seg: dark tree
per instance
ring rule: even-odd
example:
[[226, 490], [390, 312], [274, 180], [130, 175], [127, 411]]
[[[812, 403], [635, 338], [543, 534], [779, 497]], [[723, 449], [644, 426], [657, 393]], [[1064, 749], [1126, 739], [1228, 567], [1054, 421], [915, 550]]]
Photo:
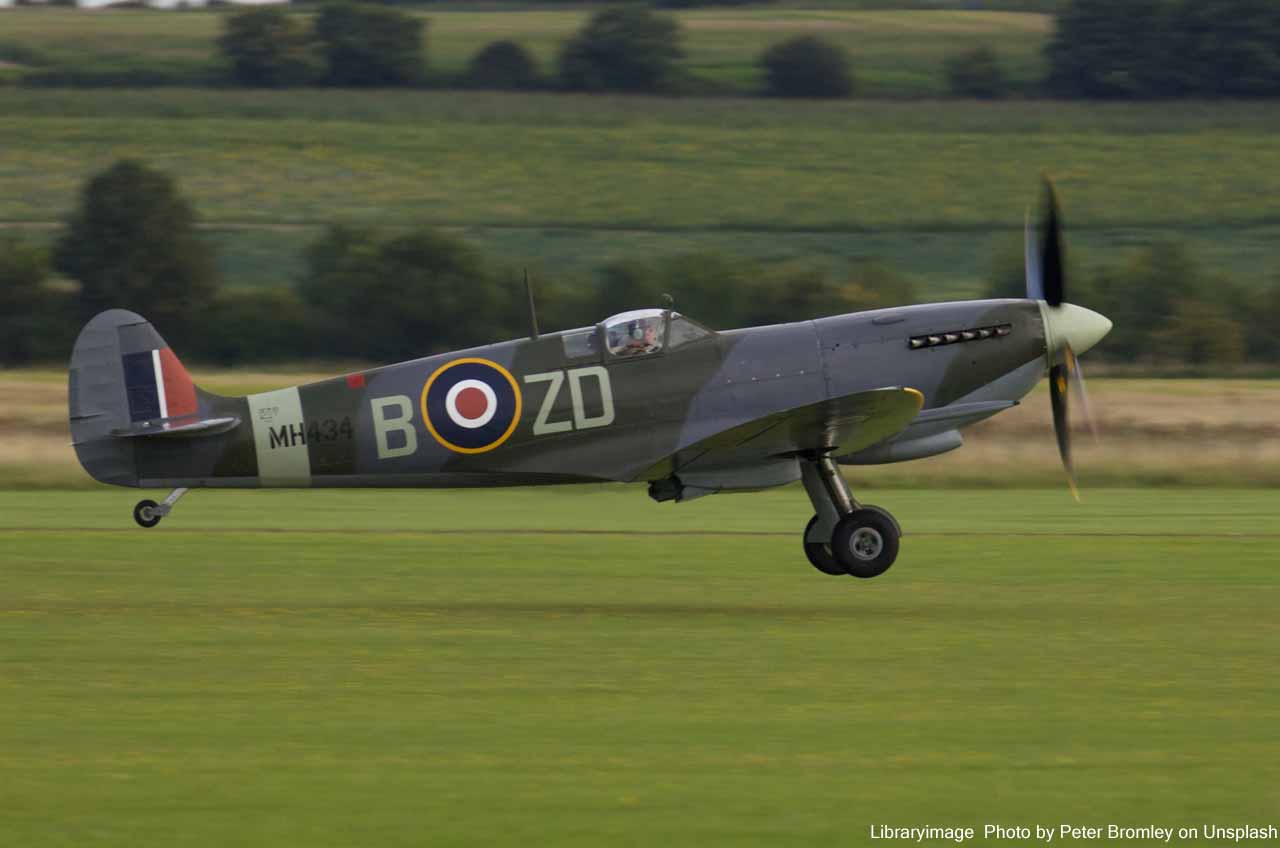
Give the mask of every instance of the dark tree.
[[34, 245], [11, 236], [2, 236], [0, 240], [0, 364], [19, 364], [31, 361], [40, 351], [40, 332], [49, 300], [41, 285], [49, 274], [45, 254]]
[[592, 309], [596, 321], [611, 314], [632, 309], [660, 306], [665, 282], [652, 264], [633, 259], [628, 259], [605, 265], [598, 270], [598, 280], [595, 290], [596, 297]]
[[841, 98], [850, 96], [854, 91], [854, 80], [847, 53], [841, 48], [811, 35], [788, 40], [769, 48], [761, 57], [760, 62], [764, 70], [768, 93], [775, 96], [809, 98]]
[[563, 47], [559, 57], [560, 82], [570, 90], [595, 91], [652, 92], [668, 87], [674, 78], [679, 60], [683, 57], [678, 23], [671, 17], [654, 13], [642, 6], [632, 5], [598, 12]]
[[281, 87], [305, 85], [319, 79], [321, 64], [311, 30], [295, 16], [278, 7], [263, 7], [234, 13], [224, 18], [224, 31], [217, 44], [229, 64], [233, 78], [241, 85], [259, 87]]
[[1071, 97], [1280, 96], [1280, 6], [1270, 0], [1128, 0], [1122, 3], [1109, 0], [1073, 0], [1057, 18], [1057, 30], [1045, 50], [1050, 67], [1047, 83], [1051, 93]]
[[753, 274], [748, 305], [742, 320], [745, 324], [761, 324], [817, 318], [822, 316], [909, 303], [915, 300], [916, 287], [910, 279], [874, 262], [853, 263], [844, 279], [835, 275], [823, 264], [803, 259], [761, 264]]
[[1202, 265], [1183, 243], [1170, 242], [1153, 244], [1131, 253], [1122, 260], [1097, 267], [1091, 276], [1088, 296], [1075, 295], [1076, 279], [1071, 277], [1071, 301], [1096, 309], [1115, 323], [1101, 350], [1108, 356], [1128, 361], [1137, 361], [1144, 357], [1160, 356], [1152, 347], [1151, 335], [1173, 317], [1178, 303], [1194, 300], [1199, 292], [1210, 285]]
[[1185, 46], [1178, 22], [1178, 7], [1170, 0], [1073, 0], [1057, 18], [1055, 31], [1045, 49], [1049, 67], [1047, 86], [1052, 94], [1069, 97], [1113, 98], [1174, 96], [1185, 93], [1189, 87], [1185, 72], [1180, 68], [1181, 52]]
[[1255, 293], [1250, 308], [1251, 319], [1249, 323], [1248, 354], [1251, 359], [1275, 362], [1280, 362], [1280, 280], [1273, 280], [1269, 285]]
[[424, 67], [425, 21], [408, 13], [383, 6], [336, 2], [324, 6], [315, 19], [316, 35], [322, 44], [327, 66], [326, 83], [336, 86], [367, 87], [412, 85], [422, 79]]
[[106, 308], [119, 307], [133, 309], [148, 317], [161, 332], [177, 336], [189, 329], [212, 300], [217, 286], [212, 251], [195, 229], [196, 215], [169, 176], [126, 159], [90, 179], [82, 191], [81, 199], [55, 249], [55, 267], [82, 285], [79, 298], [81, 317], [85, 319]]
[[1163, 324], [1151, 334], [1145, 355], [1153, 359], [1198, 365], [1217, 364], [1234, 364], [1243, 360], [1245, 349], [1244, 330], [1239, 320], [1227, 312], [1219, 302], [1201, 297], [1177, 299], [1172, 305], [1172, 312]]
[[1185, 70], [1187, 88], [1197, 95], [1240, 97], [1273, 96], [1280, 94], [1280, 5], [1270, 0], [1184, 0], [1179, 8], [1180, 50], [1174, 61]]
[[1007, 82], [997, 54], [991, 47], [981, 46], [946, 59], [945, 70], [951, 92], [957, 96], [990, 99], [1003, 97], [1007, 92]]
[[295, 363], [308, 356], [334, 356], [331, 340], [312, 320], [311, 311], [291, 286], [222, 290], [202, 318], [201, 332], [191, 339], [191, 356], [225, 365], [247, 362], [283, 361]]
[[600, 268], [591, 315], [596, 318], [628, 309], [661, 306], [664, 292], [673, 295], [676, 310], [711, 327], [722, 329], [808, 319], [831, 314], [910, 303], [916, 301], [916, 287], [912, 280], [877, 262], [853, 262], [844, 278], [834, 275], [827, 264], [804, 260], [763, 261], [708, 252], [697, 252], [648, 261], [628, 260]]
[[[760, 267], [755, 261], [710, 251], [677, 255], [660, 261], [657, 265], [662, 291], [673, 296], [677, 310], [716, 328], [730, 328], [742, 326], [746, 323], [745, 315], [754, 297], [753, 284], [759, 275]], [[661, 305], [659, 301], [650, 305]]]
[[541, 75], [534, 57], [524, 48], [514, 41], [502, 40], [490, 44], [478, 51], [470, 60], [465, 78], [466, 84], [474, 88], [498, 90], [525, 90], [539, 88], [542, 83]]
[[307, 250], [307, 275], [300, 283], [300, 294], [328, 321], [335, 352], [357, 357], [390, 360], [493, 341], [508, 331], [503, 316], [509, 314], [503, 298], [514, 300], [519, 291], [501, 292], [479, 253], [468, 243], [427, 229], [387, 238], [370, 231], [334, 225]]
[[673, 9], [685, 9], [705, 7], [727, 7], [753, 5], [764, 5], [776, 2], [776, 0], [656, 0], [653, 4], [656, 8]]

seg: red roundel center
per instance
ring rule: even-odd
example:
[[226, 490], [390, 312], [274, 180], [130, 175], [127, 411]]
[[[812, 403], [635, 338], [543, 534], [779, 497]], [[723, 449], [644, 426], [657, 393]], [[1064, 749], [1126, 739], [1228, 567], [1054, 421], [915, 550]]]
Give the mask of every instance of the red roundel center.
[[459, 415], [468, 419], [475, 419], [484, 415], [488, 408], [488, 402], [484, 392], [477, 388], [467, 387], [458, 393], [455, 402], [456, 409]]

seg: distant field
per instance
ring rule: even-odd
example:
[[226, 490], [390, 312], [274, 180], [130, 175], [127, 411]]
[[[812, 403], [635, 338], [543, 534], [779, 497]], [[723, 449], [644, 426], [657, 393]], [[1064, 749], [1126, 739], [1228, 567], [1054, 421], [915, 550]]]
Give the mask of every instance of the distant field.
[[[818, 34], [849, 49], [865, 95], [886, 97], [939, 95], [947, 92], [942, 64], [948, 55], [983, 44], [999, 50], [1014, 86], [1032, 86], [1043, 74], [1040, 51], [1053, 19], [1047, 14], [994, 11], [943, 10], [871, 11], [831, 8], [819, 9], [768, 6], [757, 8], [682, 11], [674, 13], [684, 27], [687, 64], [693, 75], [744, 92], [759, 88], [758, 55], [772, 44], [798, 34]], [[195, 11], [178, 14], [139, 10], [82, 11], [61, 9], [23, 9], [6, 12], [0, 34], [0, 58], [28, 67], [107, 74], [128, 71], [195, 80], [215, 78], [221, 71], [215, 41], [222, 28], [223, 12]], [[550, 74], [560, 45], [582, 25], [590, 11], [582, 9], [467, 11], [448, 9], [413, 12], [429, 21], [426, 57], [431, 70], [443, 78], [463, 71], [470, 56], [493, 40], [514, 39], [532, 51]]]
[[154, 531], [130, 527], [131, 493], [0, 493], [0, 780], [0, 832], [12, 846], [149, 845], [368, 845], [871, 845], [869, 825], [1269, 825], [1280, 807], [1280, 744], [1277, 739], [1280, 574], [1275, 491], [1107, 491], [1078, 506], [1062, 492], [877, 490], [863, 494], [896, 512], [907, 531], [898, 565], [875, 582], [820, 576], [802, 560], [795, 535], [809, 508], [798, 490], [657, 505], [634, 490], [587, 488], [556, 492], [194, 493]]
[[1017, 247], [1024, 209], [1036, 199], [1036, 179], [1046, 168], [1059, 179], [1075, 256], [1087, 265], [1156, 239], [1187, 239], [1210, 261], [1250, 283], [1265, 282], [1279, 268], [1280, 218], [1273, 198], [1280, 194], [1280, 107], [1267, 103], [1095, 105], [1029, 102], [995, 104], [854, 102], [841, 104], [445, 93], [148, 91], [114, 92], [0, 91], [0, 220], [45, 234], [70, 209], [82, 179], [121, 156], [135, 156], [176, 175], [215, 234], [230, 285], [292, 282], [299, 274], [298, 252], [326, 221], [349, 220], [394, 227], [424, 222], [461, 232], [501, 258], [550, 274], [576, 274], [612, 259], [708, 249], [759, 256], [812, 256], [842, 267], [848, 257], [879, 257], [922, 279], [925, 297], [972, 296], [1001, 246]]
[[[1274, 412], [1280, 408], [1280, 380], [1165, 380], [1091, 379], [1089, 385], [1101, 438], [1096, 445], [1085, 431], [1076, 438], [1077, 462], [1087, 498], [1091, 489], [1132, 485], [1251, 486], [1280, 487], [1280, 425]], [[965, 432], [966, 445], [952, 454], [898, 465], [846, 468], [856, 485], [942, 487], [989, 486], [1066, 488], [1051, 429], [1048, 397], [1043, 385], [1019, 406]], [[80, 468], [68, 441], [65, 374], [60, 371], [0, 371], [0, 487], [21, 488], [96, 487]], [[266, 373], [193, 370], [198, 383], [220, 393], [237, 395], [294, 385], [349, 370], [343, 365], [304, 373]], [[638, 498], [645, 497], [640, 486], [630, 490]]]
[[[761, 101], [679, 102], [585, 97], [421, 94], [403, 122], [340, 120], [341, 97], [364, 99], [359, 93], [255, 96], [253, 102], [275, 106], [259, 117], [155, 118], [90, 105], [88, 117], [38, 116], [30, 93], [19, 93], [0, 121], [6, 142], [1, 161], [0, 216], [9, 221], [52, 221], [67, 210], [83, 177], [121, 156], [136, 156], [177, 175], [208, 222], [274, 224], [327, 222], [337, 217], [368, 221], [421, 221], [462, 226], [524, 226], [675, 230], [713, 228], [806, 232], [869, 232], [915, 229], [978, 231], [999, 225], [1019, 227], [1042, 168], [1056, 174], [1074, 228], [1246, 226], [1278, 222], [1271, 199], [1280, 171], [1280, 150], [1272, 143], [1278, 107], [1248, 103], [1204, 108], [1163, 133], [1139, 122], [1167, 105], [1130, 106], [1137, 114], [1108, 128], [1086, 108], [1029, 104], [829, 105], [804, 104], [792, 112]], [[293, 99], [339, 97], [326, 121]], [[180, 100], [212, 96], [191, 92], [165, 92], [153, 96]]]

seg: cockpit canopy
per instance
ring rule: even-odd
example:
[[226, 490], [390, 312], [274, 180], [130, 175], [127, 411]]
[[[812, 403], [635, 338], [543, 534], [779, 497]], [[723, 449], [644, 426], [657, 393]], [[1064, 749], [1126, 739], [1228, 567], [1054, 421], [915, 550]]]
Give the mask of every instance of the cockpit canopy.
[[609, 317], [604, 323], [606, 346], [611, 356], [635, 356], [661, 351], [664, 345], [666, 311], [659, 309], [645, 309], [625, 312]]
[[605, 320], [602, 324], [608, 353], [612, 357], [632, 357], [650, 355], [666, 349], [671, 350], [700, 339], [713, 337], [713, 332], [678, 313], [662, 309], [643, 309], [619, 313]]
[[679, 313], [661, 309], [645, 309], [625, 312], [610, 317], [595, 327], [566, 331], [561, 335], [566, 359], [572, 362], [600, 361], [602, 354], [601, 337], [609, 359], [641, 357], [679, 348], [700, 341], [714, 338], [714, 332]]

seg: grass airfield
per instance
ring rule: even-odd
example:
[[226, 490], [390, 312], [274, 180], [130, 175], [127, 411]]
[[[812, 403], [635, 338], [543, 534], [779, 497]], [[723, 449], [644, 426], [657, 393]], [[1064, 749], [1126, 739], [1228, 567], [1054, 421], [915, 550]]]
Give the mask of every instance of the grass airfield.
[[797, 538], [809, 509], [799, 488], [678, 505], [650, 503], [639, 487], [473, 492], [194, 492], [153, 532], [132, 527], [133, 491], [0, 492], [0, 837], [9, 845], [158, 844], [865, 844], [870, 824], [1267, 824], [1280, 804], [1277, 602], [1280, 598], [1280, 491], [1101, 489], [1076, 506], [1065, 491], [873, 491], [861, 495], [896, 512], [908, 533], [898, 565], [875, 582], [821, 576], [803, 561]]

